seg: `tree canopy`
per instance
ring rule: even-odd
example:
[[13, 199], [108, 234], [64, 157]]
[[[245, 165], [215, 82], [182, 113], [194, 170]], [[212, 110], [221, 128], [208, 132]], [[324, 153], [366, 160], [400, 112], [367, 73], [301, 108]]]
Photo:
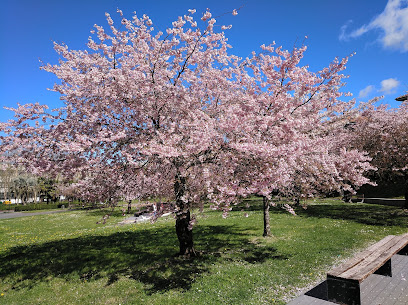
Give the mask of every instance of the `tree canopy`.
[[128, 19], [118, 10], [120, 22], [117, 27], [110, 15], [106, 14], [109, 29], [96, 25], [86, 50], [70, 50], [67, 45], [55, 43], [54, 47], [61, 58], [58, 64], [45, 64], [42, 69], [55, 75], [61, 81], [52, 88], [61, 95], [64, 106], [49, 112], [47, 105], [29, 104], [11, 108], [17, 119], [1, 124], [1, 129], [6, 135], [1, 137], [2, 158], [22, 164], [33, 172], [63, 176], [84, 197], [90, 200], [133, 198], [148, 196], [163, 196], [175, 202], [176, 228], [180, 243], [180, 254], [193, 255], [192, 228], [195, 219], [190, 214], [191, 205], [209, 200], [213, 205], [227, 213], [238, 198], [253, 194], [268, 196], [275, 188], [284, 193], [299, 196], [311, 196], [321, 191], [347, 189], [367, 183], [362, 173], [370, 168], [369, 159], [364, 153], [343, 146], [349, 136], [344, 127], [353, 115], [354, 100], [342, 100], [343, 73], [349, 58], [337, 59], [318, 72], [311, 72], [307, 66], [299, 65], [307, 46], [294, 47], [290, 52], [274, 44], [261, 46], [260, 50], [244, 59], [232, 54], [224, 32], [229, 26], [216, 27], [216, 20], [209, 11], [204, 12], [200, 20], [194, 20], [195, 9], [177, 19], [163, 32], [154, 30], [152, 20], [145, 15]]

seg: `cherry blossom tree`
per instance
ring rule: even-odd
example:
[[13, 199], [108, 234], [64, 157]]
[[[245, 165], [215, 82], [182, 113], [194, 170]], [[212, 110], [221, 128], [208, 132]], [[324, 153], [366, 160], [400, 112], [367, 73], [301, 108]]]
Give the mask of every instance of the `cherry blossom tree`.
[[[269, 200], [272, 193], [277, 191], [286, 197], [299, 199], [336, 191], [345, 190], [352, 191], [370, 180], [364, 177], [364, 172], [372, 168], [368, 162], [370, 158], [354, 149], [346, 149], [351, 137], [345, 126], [359, 113], [354, 109], [355, 101], [341, 101], [341, 97], [350, 95], [340, 91], [345, 77], [342, 73], [349, 58], [336, 59], [327, 67], [315, 73], [308, 70], [308, 67], [299, 65], [305, 51], [305, 46], [288, 51], [270, 44], [270, 46], [261, 46], [261, 54], [253, 53], [252, 58], [246, 58], [242, 65], [247, 73], [242, 81], [245, 92], [245, 103], [238, 105], [239, 109], [231, 109], [229, 122], [239, 121], [241, 123], [229, 126], [226, 137], [230, 142], [230, 147], [235, 150], [234, 158], [237, 158], [236, 167], [225, 165], [226, 171], [211, 179], [219, 187], [211, 189], [219, 190], [223, 185], [219, 206], [225, 203], [225, 194], [230, 194], [232, 202], [235, 198], [249, 194], [257, 194], [264, 197], [264, 235], [269, 235]], [[292, 206], [284, 205], [287, 210], [293, 214]]]
[[317, 187], [309, 187], [314, 184], [333, 189], [347, 184], [346, 178], [360, 184], [365, 182], [362, 174], [367, 161], [364, 155], [353, 150], [347, 150], [331, 144], [340, 134], [333, 134], [334, 126], [343, 124], [354, 102], [340, 102], [343, 73], [347, 59], [337, 60], [315, 74], [299, 64], [307, 47], [295, 48], [290, 52], [274, 46], [261, 46], [261, 52], [243, 59], [229, 53], [230, 47], [223, 31], [231, 26], [221, 26], [221, 31], [217, 31], [216, 22], [208, 9], [202, 16], [200, 22], [193, 20], [194, 10], [179, 18], [164, 32], [154, 30], [152, 19], [145, 15], [127, 20], [119, 9], [120, 25], [116, 26], [110, 15], [106, 14], [109, 30], [97, 25], [85, 51], [70, 50], [67, 45], [55, 43], [54, 48], [62, 57], [57, 65], [45, 64], [42, 69], [56, 75], [60, 82], [52, 89], [60, 94], [64, 106], [50, 111], [46, 105], [28, 104], [9, 109], [15, 112], [15, 119], [1, 124], [0, 129], [6, 135], [1, 137], [2, 158], [24, 166], [34, 173], [62, 176], [65, 181], [75, 181], [71, 186], [87, 200], [128, 199], [149, 196], [160, 196], [174, 201], [177, 233], [181, 255], [195, 256], [192, 229], [195, 219], [190, 210], [196, 204], [203, 204], [205, 198], [213, 203], [211, 207], [220, 209], [226, 214], [239, 197], [258, 194], [268, 197], [275, 188], [290, 194], [300, 184], [303, 195], [311, 195]]
[[354, 147], [368, 152], [372, 160], [372, 165], [377, 168], [376, 175], [379, 179], [392, 179], [393, 176], [401, 176], [405, 181], [405, 207], [408, 208], [408, 112], [408, 104], [406, 101], [401, 103], [399, 107], [395, 108], [391, 108], [387, 105], [381, 105], [377, 107], [370, 105], [365, 108], [353, 126], [353, 131], [355, 138], [353, 142]]
[[[228, 153], [224, 128], [228, 125], [223, 114], [233, 105], [242, 101], [239, 80], [239, 58], [227, 53], [229, 47], [223, 32], [214, 32], [215, 20], [207, 10], [201, 18], [205, 28], [200, 30], [192, 16], [196, 11], [190, 10], [188, 15], [178, 18], [166, 32], [154, 32], [152, 20], [144, 14], [140, 19], [135, 15], [132, 20], [126, 19], [120, 10], [121, 21], [119, 27], [115, 27], [113, 19], [106, 13], [110, 31], [109, 35], [103, 27], [95, 25], [98, 42], [90, 38], [87, 51], [69, 50], [67, 45], [55, 43], [55, 49], [62, 58], [58, 65], [45, 64], [42, 69], [56, 75], [62, 81], [52, 89], [60, 94], [65, 106], [50, 112], [47, 106], [37, 104], [21, 105], [14, 109], [16, 117], [14, 121], [2, 125], [2, 130], [10, 136], [2, 138], [2, 151], [11, 151], [15, 162], [24, 164], [34, 172], [61, 173], [69, 179], [79, 174], [82, 178], [77, 186], [86, 192], [86, 197], [96, 197], [117, 195], [117, 190], [128, 182], [129, 172], [137, 179], [143, 181], [144, 192], [157, 193], [176, 200], [176, 229], [180, 244], [180, 254], [194, 255], [190, 211], [190, 205], [197, 197], [190, 187], [200, 185], [191, 181], [197, 167], [217, 159], [219, 153]], [[110, 174], [116, 177], [115, 183], [109, 183], [115, 178], [107, 179]]]

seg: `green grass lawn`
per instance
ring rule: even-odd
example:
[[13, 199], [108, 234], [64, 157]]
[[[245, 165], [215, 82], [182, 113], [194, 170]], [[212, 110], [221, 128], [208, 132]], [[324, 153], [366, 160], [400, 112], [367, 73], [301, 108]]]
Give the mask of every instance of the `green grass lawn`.
[[345, 204], [338, 200], [328, 199], [312, 201], [307, 210], [299, 209], [296, 217], [278, 209], [271, 209], [271, 237], [263, 238], [261, 200], [251, 197], [252, 206], [248, 211], [248, 218], [238, 208], [226, 219], [222, 219], [221, 214], [215, 211], [198, 212], [198, 223], [194, 229], [195, 245], [200, 254], [196, 259], [185, 259], [173, 256], [179, 248], [174, 226], [175, 222], [172, 217], [163, 218], [155, 223], [117, 225], [123, 218], [120, 211], [115, 212], [104, 225], [97, 224], [106, 211], [77, 211], [12, 219], [0, 220], [0, 304], [283, 304], [301, 292], [322, 280], [329, 269], [359, 250], [389, 234], [401, 234], [408, 231], [408, 213], [396, 207], [362, 204]]

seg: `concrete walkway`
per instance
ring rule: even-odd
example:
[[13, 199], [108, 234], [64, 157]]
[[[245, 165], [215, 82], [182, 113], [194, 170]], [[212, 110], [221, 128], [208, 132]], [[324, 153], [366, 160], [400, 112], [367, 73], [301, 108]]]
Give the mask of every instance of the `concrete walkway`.
[[[121, 225], [135, 223], [147, 222], [148, 221], [153, 217], [153, 213], [147, 213], [136, 217], [137, 216], [131, 216], [127, 218], [119, 223]], [[164, 217], [172, 214], [170, 213], [166, 213], [164, 214], [159, 217]]]
[[354, 202], [359, 203], [363, 203], [376, 204], [393, 206], [402, 207], [402, 208], [405, 207], [405, 199], [401, 199], [383, 198], [352, 198], [351, 201]]
[[[0, 220], [5, 219], [9, 219], [23, 217], [41, 215], [57, 213], [72, 211], [73, 210], [63, 209], [59, 209], [54, 211], [32, 212], [16, 212], [0, 211]], [[144, 214], [137, 217], [133, 216], [128, 217], [119, 223], [120, 224], [126, 224], [135, 223], [146, 222], [150, 220], [153, 216], [153, 213], [146, 213], [148, 214]], [[160, 216], [161, 217], [162, 217], [170, 215], [172, 213], [166, 213]]]
[[0, 212], [0, 220], [3, 219], [9, 219], [22, 217], [40, 215], [51, 214], [55, 213], [59, 213], [69, 211], [68, 209], [64, 209], [64, 210], [59, 209], [59, 210], [52, 211], [34, 212], [3, 212], [5, 211]]

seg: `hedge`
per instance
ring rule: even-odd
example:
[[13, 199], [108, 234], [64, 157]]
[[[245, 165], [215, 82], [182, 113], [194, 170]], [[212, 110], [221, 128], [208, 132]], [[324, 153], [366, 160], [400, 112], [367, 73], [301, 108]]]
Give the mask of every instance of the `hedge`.
[[[61, 208], [64, 204], [65, 208], [67, 208], [71, 205], [78, 208], [84, 208], [82, 207], [88, 208], [93, 207], [93, 205], [81, 203], [77, 201], [72, 202], [64, 201], [60, 201], [62, 202], [54, 203], [29, 203], [26, 205], [8, 204], [4, 204], [0, 201], [0, 211], [3, 210], [13, 210], [17, 212], [22, 211], [44, 210], [45, 209], [56, 209]], [[85, 206], [82, 205], [84, 204]]]
[[61, 204], [59, 203], [45, 204], [47, 203], [39, 203], [37, 204], [18, 205], [14, 205], [14, 209], [16, 212], [23, 211], [44, 210], [45, 209], [57, 209], [61, 207]]
[[10, 204], [6, 204], [0, 203], [0, 210], [14, 210], [14, 205]]

